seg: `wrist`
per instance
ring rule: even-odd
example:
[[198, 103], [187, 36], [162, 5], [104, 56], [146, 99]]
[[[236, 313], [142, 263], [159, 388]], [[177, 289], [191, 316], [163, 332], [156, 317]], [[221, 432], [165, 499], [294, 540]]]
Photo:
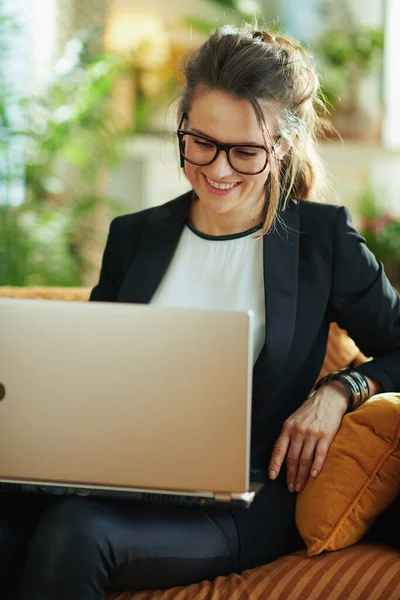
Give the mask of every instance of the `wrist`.
[[339, 383], [343, 388], [347, 394], [348, 404], [346, 411], [354, 411], [370, 397], [369, 383], [366, 377], [354, 369], [346, 368], [345, 369], [341, 369], [321, 378], [315, 385], [315, 390], [317, 390], [321, 387], [335, 383]]
[[348, 393], [343, 384], [340, 380], [333, 380], [325, 386], [334, 390], [338, 392], [337, 399], [337, 403], [341, 408], [344, 415], [349, 409], [350, 407], [349, 397]]

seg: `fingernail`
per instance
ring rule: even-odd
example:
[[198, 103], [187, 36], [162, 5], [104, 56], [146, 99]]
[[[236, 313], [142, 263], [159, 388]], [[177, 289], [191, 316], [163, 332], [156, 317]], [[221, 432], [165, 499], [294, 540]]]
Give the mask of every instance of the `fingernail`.
[[315, 468], [312, 472], [312, 477], [313, 477], [315, 478], [318, 474], [318, 472]]
[[269, 475], [271, 479], [275, 479], [276, 477], [276, 472], [273, 470], [272, 469], [269, 473]]
[[291, 482], [289, 485], [288, 483], [289, 491], [292, 492], [294, 491], [294, 486]]
[[301, 484], [297, 483], [295, 488], [296, 492], [299, 492], [301, 488]]

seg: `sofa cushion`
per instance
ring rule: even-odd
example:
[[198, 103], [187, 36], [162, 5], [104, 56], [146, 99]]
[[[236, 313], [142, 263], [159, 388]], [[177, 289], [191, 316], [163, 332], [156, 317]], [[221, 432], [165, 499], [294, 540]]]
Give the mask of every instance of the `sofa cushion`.
[[167, 590], [130, 592], [108, 596], [106, 600], [287, 600], [326, 600], [330, 598], [337, 600], [393, 600], [400, 597], [400, 553], [383, 545], [363, 543], [350, 548], [332, 553], [325, 553], [309, 559], [303, 551], [279, 558], [272, 563], [246, 571], [239, 575], [233, 574], [226, 577], [219, 577], [212, 582], [206, 581], [184, 587], [178, 587]]
[[329, 331], [328, 341], [326, 351], [324, 362], [320, 373], [319, 378], [323, 377], [346, 366], [352, 365], [356, 366], [365, 362], [370, 359], [363, 354], [349, 335], [335, 323], [331, 323]]
[[36, 286], [26, 287], [0, 286], [0, 297], [13, 298], [41, 299], [52, 300], [75, 301], [88, 301], [91, 289], [83, 287], [54, 287]]
[[26, 287], [0, 286], [0, 297], [13, 298], [39, 299], [71, 301], [88, 301], [91, 289], [83, 287], [57, 287], [35, 286]]
[[336, 550], [354, 544], [362, 538], [379, 515], [393, 502], [400, 490], [400, 394], [385, 393], [374, 396], [354, 412], [345, 415], [340, 428], [329, 449], [323, 469], [316, 479], [309, 478], [304, 490], [297, 495], [296, 520], [297, 526], [307, 546], [307, 556], [313, 556], [325, 550]]

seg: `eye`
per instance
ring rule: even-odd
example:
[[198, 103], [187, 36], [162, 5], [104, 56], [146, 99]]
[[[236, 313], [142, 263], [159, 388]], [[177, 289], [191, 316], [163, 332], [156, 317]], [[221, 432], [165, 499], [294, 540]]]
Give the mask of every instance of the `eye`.
[[243, 157], [254, 157], [258, 155], [256, 154], [258, 153], [245, 150], [239, 150], [235, 153]]
[[195, 145], [202, 148], [214, 148], [214, 146], [211, 142], [207, 142], [207, 141], [201, 139], [195, 138], [194, 141]]
[[235, 155], [239, 158], [254, 158], [260, 155], [260, 151], [256, 149], [248, 148], [235, 148], [234, 151]]

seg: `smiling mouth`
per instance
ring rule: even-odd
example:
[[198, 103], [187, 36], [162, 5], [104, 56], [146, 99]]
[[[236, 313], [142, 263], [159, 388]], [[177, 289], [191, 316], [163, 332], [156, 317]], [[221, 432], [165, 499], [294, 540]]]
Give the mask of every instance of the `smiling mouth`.
[[219, 183], [211, 179], [207, 176], [203, 174], [208, 184], [216, 189], [224, 190], [228, 190], [232, 189], [240, 184], [240, 182], [224, 183]]

